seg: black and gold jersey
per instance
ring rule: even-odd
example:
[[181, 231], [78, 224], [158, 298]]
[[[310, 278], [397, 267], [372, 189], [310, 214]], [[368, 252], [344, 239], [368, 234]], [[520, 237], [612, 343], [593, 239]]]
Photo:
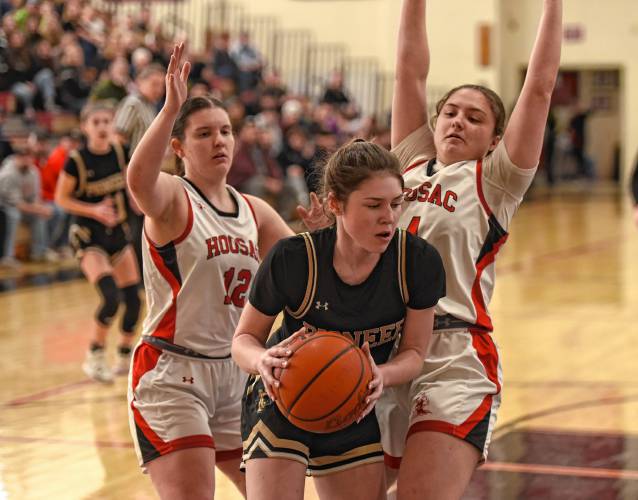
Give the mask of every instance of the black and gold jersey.
[[[121, 224], [125, 222], [129, 213], [129, 205], [126, 190], [125, 168], [128, 160], [127, 151], [117, 144], [113, 144], [108, 152], [104, 154], [95, 154], [85, 147], [71, 152], [64, 168], [65, 172], [76, 179], [76, 188], [74, 194], [75, 198], [86, 203], [98, 203], [107, 197], [111, 197], [118, 214], [118, 222]], [[76, 223], [83, 225], [95, 225], [100, 223], [90, 218], [76, 216]]]
[[368, 341], [375, 363], [380, 364], [388, 360], [396, 340], [401, 335], [407, 307], [414, 309], [432, 308], [445, 293], [445, 273], [441, 258], [435, 248], [422, 239], [399, 229], [368, 278], [360, 284], [350, 285], [341, 280], [332, 264], [337, 231], [332, 227], [310, 233], [306, 233], [282, 240], [275, 245], [261, 265], [250, 292], [249, 301], [260, 312], [273, 316], [284, 310], [282, 328], [269, 339], [268, 345], [276, 344], [305, 325], [310, 331], [319, 330], [337, 331], [349, 336], [360, 346]]

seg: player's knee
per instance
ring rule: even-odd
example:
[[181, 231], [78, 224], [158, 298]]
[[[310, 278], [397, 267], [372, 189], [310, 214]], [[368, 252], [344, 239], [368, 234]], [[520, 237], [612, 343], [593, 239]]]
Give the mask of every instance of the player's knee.
[[100, 305], [96, 313], [96, 317], [99, 322], [105, 325], [110, 325], [118, 309], [120, 299], [119, 290], [112, 276], [110, 275], [105, 275], [99, 279], [96, 285], [97, 288], [102, 300]]
[[138, 284], [134, 284], [121, 289], [125, 306], [125, 311], [122, 320], [122, 333], [130, 335], [134, 334], [139, 319], [141, 306], [138, 289]]

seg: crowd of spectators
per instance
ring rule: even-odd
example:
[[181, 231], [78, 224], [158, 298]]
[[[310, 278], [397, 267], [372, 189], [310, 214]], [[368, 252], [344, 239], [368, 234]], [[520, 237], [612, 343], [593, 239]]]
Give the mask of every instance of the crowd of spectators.
[[[30, 142], [3, 135], [2, 124], [6, 118], [19, 117], [29, 130], [36, 130], [39, 114], [61, 114], [77, 116], [87, 101], [109, 99], [118, 105], [115, 139], [128, 145], [131, 151], [161, 105], [164, 91], [164, 72], [174, 43], [183, 39], [185, 35], [167, 36], [149, 10], [143, 8], [136, 14], [121, 15], [97, 10], [87, 0], [0, 0], [0, 163], [14, 172], [39, 173], [37, 199], [38, 209], [34, 219], [46, 221], [32, 245], [31, 258], [50, 260], [68, 252], [63, 234], [69, 218], [53, 203], [52, 193], [58, 174], [70, 149], [77, 146], [79, 130], [71, 130], [64, 137], [48, 135], [46, 130], [33, 132]], [[235, 160], [228, 179], [234, 187], [266, 198], [288, 222], [294, 220], [296, 204], [307, 202], [309, 191], [317, 190], [318, 168], [324, 159], [341, 144], [354, 137], [376, 137], [381, 144], [388, 142], [387, 129], [378, 127], [373, 118], [362, 116], [355, 101], [344, 88], [343, 75], [337, 70], [326, 76], [325, 91], [319, 99], [291, 92], [275, 68], [271, 66], [252, 42], [248, 31], [234, 36], [224, 32], [213, 37], [211, 47], [200, 54], [189, 54], [193, 65], [189, 84], [191, 95], [211, 94], [223, 101], [227, 107], [238, 141]], [[16, 199], [0, 196], [0, 214], [1, 264], [15, 266], [20, 264], [6, 247], [14, 245]], [[31, 212], [20, 210], [24, 220], [33, 220]], [[0, 175], [0, 194], [3, 190], [6, 175]]]

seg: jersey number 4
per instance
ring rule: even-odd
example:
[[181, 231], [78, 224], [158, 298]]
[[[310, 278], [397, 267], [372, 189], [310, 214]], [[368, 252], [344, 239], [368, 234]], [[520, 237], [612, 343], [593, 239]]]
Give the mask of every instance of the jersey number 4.
[[414, 235], [418, 235], [418, 230], [421, 220], [421, 216], [416, 216], [411, 219], [411, 220], [407, 228], [407, 232], [412, 234]]
[[238, 272], [235, 280], [235, 268], [232, 267], [224, 273], [224, 284], [226, 293], [223, 304], [228, 305], [232, 304], [237, 307], [242, 308], [244, 307], [246, 299], [246, 293], [250, 285], [252, 278], [252, 274], [250, 270], [243, 269]]

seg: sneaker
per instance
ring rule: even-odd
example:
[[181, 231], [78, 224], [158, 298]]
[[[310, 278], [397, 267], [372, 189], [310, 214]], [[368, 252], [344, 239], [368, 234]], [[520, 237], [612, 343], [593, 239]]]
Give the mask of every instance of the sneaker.
[[90, 378], [99, 382], [106, 383], [113, 383], [113, 374], [106, 362], [105, 352], [103, 348], [95, 351], [88, 351], [86, 358], [82, 366], [84, 373]]
[[117, 361], [113, 369], [113, 374], [117, 376], [128, 375], [130, 369], [132, 354], [132, 350], [129, 354], [118, 353], [117, 357]]
[[74, 257], [74, 253], [73, 249], [69, 246], [64, 246], [59, 249], [58, 250], [58, 255], [61, 260], [66, 260], [70, 259]]
[[10, 257], [8, 256], [0, 259], [0, 267], [12, 268], [13, 269], [18, 269], [22, 267], [22, 263], [14, 257]]
[[59, 261], [60, 259], [58, 255], [55, 251], [51, 249], [47, 249], [44, 254], [43, 257], [43, 261], [49, 263], [54, 263]]

